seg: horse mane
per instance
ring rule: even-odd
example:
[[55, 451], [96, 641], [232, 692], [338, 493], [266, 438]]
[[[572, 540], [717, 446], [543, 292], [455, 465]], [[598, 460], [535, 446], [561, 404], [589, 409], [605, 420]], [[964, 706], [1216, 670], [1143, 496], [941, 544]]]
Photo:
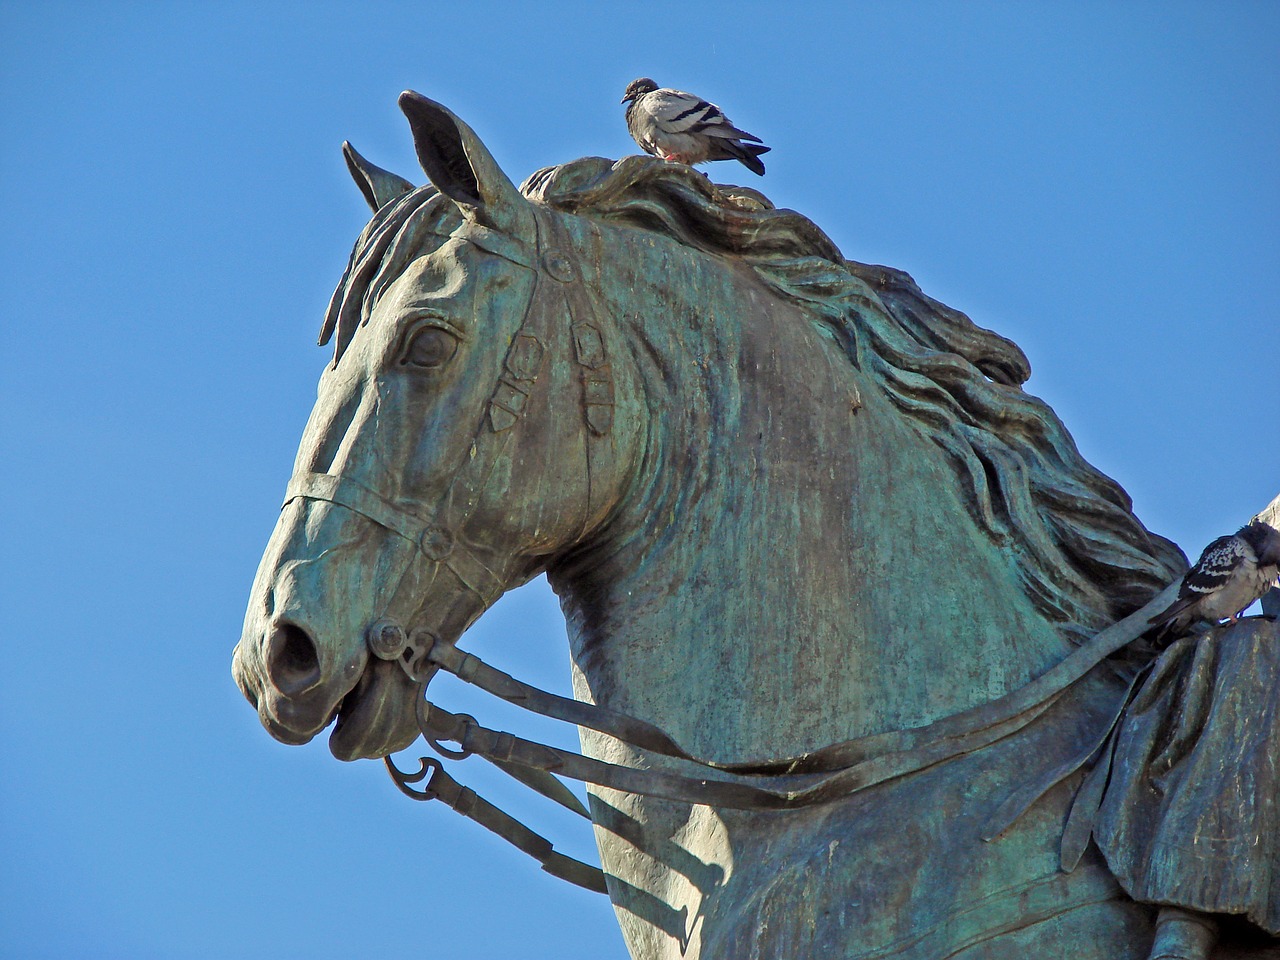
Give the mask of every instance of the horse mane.
[[529, 199], [562, 211], [654, 231], [712, 255], [734, 255], [749, 264], [764, 283], [779, 294], [803, 305], [838, 336], [854, 366], [877, 385], [916, 430], [944, 452], [979, 527], [1000, 547], [1014, 552], [1023, 588], [1039, 612], [1075, 643], [1138, 608], [1187, 568], [1186, 558], [1174, 543], [1147, 530], [1133, 514], [1131, 500], [1118, 484], [1085, 461], [1065, 427], [1047, 404], [1022, 390], [1031, 366], [1016, 344], [973, 323], [967, 316], [926, 296], [908, 274], [891, 268], [848, 261], [818, 226], [794, 211], [774, 208], [764, 196], [747, 188], [715, 185], [688, 166], [635, 156], [617, 162], [591, 157], [536, 172], [520, 188]]

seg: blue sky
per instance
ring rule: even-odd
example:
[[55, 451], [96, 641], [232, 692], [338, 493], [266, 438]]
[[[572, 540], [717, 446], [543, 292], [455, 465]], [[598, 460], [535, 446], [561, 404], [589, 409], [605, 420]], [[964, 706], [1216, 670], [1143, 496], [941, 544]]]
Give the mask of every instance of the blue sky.
[[[907, 269], [929, 293], [1021, 344], [1034, 366], [1028, 389], [1056, 407], [1087, 457], [1129, 489], [1141, 519], [1194, 554], [1280, 493], [1280, 334], [1280, 6], [1258, 3], [1022, 3], [762, 4], [258, 4], [0, 4], [0, 305], [5, 361], [0, 396], [3, 669], [0, 673], [0, 953], [7, 957], [238, 958], [401, 956], [608, 958], [625, 955], [607, 902], [559, 883], [451, 812], [401, 798], [377, 764], [333, 761], [322, 739], [301, 749], [272, 742], [231, 682], [229, 666], [254, 568], [269, 533], [326, 353], [312, 346], [323, 308], [367, 212], [337, 149], [348, 138], [373, 161], [422, 182], [395, 96], [409, 86], [450, 106], [479, 132], [513, 179], [577, 156], [633, 153], [617, 99], [636, 75], [703, 94], [773, 146], [762, 182], [735, 165], [706, 168], [714, 180], [746, 182], [817, 221], [851, 258]], [[468, 650], [549, 688], [567, 690], [568, 659], [558, 607], [543, 583], [508, 596], [463, 641]], [[587, 831], [467, 766], [466, 777], [580, 857], [594, 856]], [[483, 705], [486, 719], [567, 739]]]

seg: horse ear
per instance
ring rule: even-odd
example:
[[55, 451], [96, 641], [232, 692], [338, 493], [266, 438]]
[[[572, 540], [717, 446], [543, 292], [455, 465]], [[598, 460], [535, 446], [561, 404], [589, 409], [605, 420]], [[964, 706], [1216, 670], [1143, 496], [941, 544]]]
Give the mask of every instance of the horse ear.
[[399, 98], [399, 105], [409, 121], [420, 163], [428, 178], [441, 192], [456, 202], [467, 218], [513, 236], [520, 236], [533, 230], [528, 209], [529, 203], [519, 192], [472, 129], [445, 107], [413, 91], [404, 91]]
[[371, 163], [358, 153], [348, 140], [342, 143], [342, 151], [351, 175], [374, 213], [387, 203], [413, 190], [415, 186], [408, 181]]

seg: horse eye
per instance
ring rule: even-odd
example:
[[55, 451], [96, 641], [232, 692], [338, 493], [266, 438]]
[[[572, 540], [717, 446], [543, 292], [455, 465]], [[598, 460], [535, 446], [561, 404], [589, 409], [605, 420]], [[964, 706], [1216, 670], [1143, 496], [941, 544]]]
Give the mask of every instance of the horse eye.
[[424, 327], [413, 334], [403, 352], [401, 363], [427, 369], [439, 368], [453, 357], [457, 349], [457, 338], [438, 327]]

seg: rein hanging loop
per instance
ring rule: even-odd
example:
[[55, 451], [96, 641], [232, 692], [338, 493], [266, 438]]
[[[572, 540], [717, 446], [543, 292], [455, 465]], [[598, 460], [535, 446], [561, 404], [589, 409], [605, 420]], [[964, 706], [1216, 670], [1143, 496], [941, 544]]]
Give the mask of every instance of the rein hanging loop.
[[[388, 756], [384, 762], [393, 781], [401, 792], [412, 799], [420, 801], [439, 800], [460, 814], [478, 823], [539, 861], [545, 872], [593, 892], [607, 894], [605, 875], [600, 869], [555, 851], [552, 843], [454, 779], [444, 771], [442, 762], [429, 758], [420, 758], [418, 771], [401, 771]], [[414, 784], [425, 782], [423, 789], [415, 789]]]
[[372, 655], [380, 660], [396, 662], [412, 682], [424, 686], [437, 670], [430, 662], [429, 653], [438, 642], [438, 636], [421, 626], [408, 633], [395, 619], [383, 618], [375, 622], [366, 632], [366, 643]]

